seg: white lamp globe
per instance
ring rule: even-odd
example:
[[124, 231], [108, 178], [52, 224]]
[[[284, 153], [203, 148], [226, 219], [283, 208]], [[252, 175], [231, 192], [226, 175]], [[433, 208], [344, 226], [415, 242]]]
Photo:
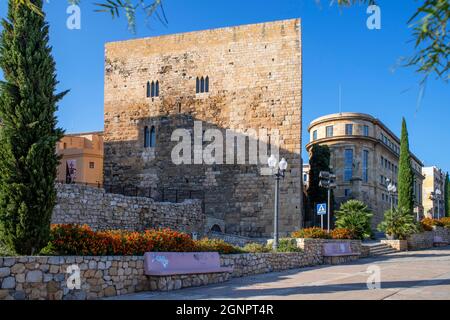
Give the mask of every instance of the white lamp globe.
[[277, 164], [277, 160], [274, 155], [271, 155], [268, 160], [268, 166], [273, 169], [274, 168], [275, 168]]
[[287, 160], [286, 162], [285, 158], [282, 158], [282, 159], [279, 164], [279, 169], [283, 171], [285, 171], [287, 169], [288, 165]]

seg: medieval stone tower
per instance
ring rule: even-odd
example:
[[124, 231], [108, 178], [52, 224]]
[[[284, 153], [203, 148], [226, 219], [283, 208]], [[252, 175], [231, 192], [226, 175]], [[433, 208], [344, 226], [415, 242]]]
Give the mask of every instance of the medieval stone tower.
[[[260, 174], [267, 164], [263, 162], [256, 164], [250, 162], [248, 153], [244, 163], [206, 163], [175, 164], [171, 157], [173, 149], [179, 142], [171, 140], [174, 130], [183, 129], [195, 139], [200, 137], [200, 146], [192, 146], [192, 158], [196, 157], [211, 142], [201, 140], [206, 130], [213, 129], [223, 133], [268, 130], [268, 135], [245, 138], [244, 142], [247, 147], [255, 140], [264, 140], [271, 146], [278, 143], [280, 158], [285, 157], [289, 164], [285, 179], [281, 182], [280, 201], [280, 232], [286, 233], [300, 227], [302, 207], [301, 133], [302, 79], [300, 20], [281, 21], [110, 43], [105, 46], [105, 128], [104, 136], [105, 148], [104, 175], [105, 187], [115, 192], [152, 197], [161, 201], [181, 201], [187, 198], [201, 198], [204, 202], [204, 210], [209, 222], [208, 227], [229, 233], [247, 236], [270, 236], [273, 231], [274, 177]], [[272, 130], [279, 130], [279, 140], [271, 138]], [[194, 123], [201, 123], [200, 133], [194, 129]], [[260, 148], [258, 153], [271, 154]]]

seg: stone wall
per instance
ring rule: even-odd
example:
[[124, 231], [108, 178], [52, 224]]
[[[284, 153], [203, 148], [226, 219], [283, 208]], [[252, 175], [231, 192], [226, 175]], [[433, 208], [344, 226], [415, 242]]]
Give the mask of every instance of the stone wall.
[[[129, 257], [125, 256], [115, 257], [76, 257], [72, 256], [62, 257], [10, 257], [0, 258], [0, 299], [59, 300], [68, 300], [75, 299], [79, 300], [92, 299], [121, 295], [134, 292], [150, 290], [149, 282], [144, 273], [144, 257]], [[81, 290], [69, 290], [66, 283], [71, 273], [66, 273], [71, 265], [76, 265], [80, 268]]]
[[57, 204], [54, 209], [52, 223], [59, 224], [86, 224], [97, 230], [115, 229], [140, 231], [147, 228], [169, 228], [189, 233], [195, 232], [200, 233], [204, 230], [205, 220], [200, 200], [187, 200], [182, 203], [168, 203], [154, 202], [151, 198], [135, 197], [129, 197], [121, 195], [107, 193], [102, 189], [79, 185], [57, 184]]
[[408, 241], [406, 240], [381, 240], [381, 244], [385, 244], [394, 249], [398, 251], [407, 251], [408, 249]]
[[236, 235], [228, 234], [214, 232], [210, 232], [206, 234], [206, 236], [211, 239], [219, 239], [231, 244], [238, 246], [243, 247], [247, 244], [252, 243], [266, 244], [267, 242], [267, 238], [253, 238], [240, 236]]
[[[280, 189], [281, 216], [279, 223], [280, 232], [286, 234], [299, 228], [301, 219], [302, 197], [301, 139], [302, 73], [301, 31], [299, 19], [281, 21], [110, 43], [105, 46], [105, 79], [104, 132], [105, 150], [104, 173], [105, 185], [118, 190], [128, 187], [133, 190], [158, 197], [169, 197], [168, 189], [177, 190], [179, 196], [188, 194], [191, 190], [204, 193], [204, 207], [207, 215], [225, 222], [225, 233], [254, 237], [270, 237], [273, 231], [274, 183], [272, 175], [261, 175], [261, 170], [267, 169], [267, 158], [274, 150], [266, 150], [267, 143], [280, 149], [280, 157], [285, 157], [289, 164], [288, 171]], [[173, 163], [172, 152], [180, 139], [172, 140], [172, 133], [177, 129], [184, 129], [190, 146], [196, 141], [191, 150], [183, 150], [182, 154], [190, 159], [181, 164]], [[234, 150], [234, 146], [225, 140], [228, 136], [248, 134], [244, 141], [246, 154], [241, 163], [228, 150], [229, 161], [224, 157], [227, 149]], [[224, 147], [214, 151], [215, 163], [208, 165], [203, 162], [202, 155], [211, 155], [211, 146], [204, 134], [210, 128], [222, 134], [224, 140], [214, 137], [214, 143]], [[144, 148], [144, 127], [156, 129], [156, 143], [153, 147]], [[159, 80], [160, 92], [158, 97], [146, 97], [146, 83]], [[209, 92], [196, 93], [196, 78], [209, 76]], [[249, 147], [261, 142], [258, 163], [250, 162]], [[279, 140], [273, 131], [278, 130]], [[194, 126], [201, 121], [201, 127]]]
[[[227, 281], [231, 277], [240, 277], [317, 265], [324, 263], [322, 247], [327, 240], [305, 239], [298, 239], [298, 244], [304, 248], [304, 252], [292, 253], [260, 253], [221, 255], [221, 266], [234, 268], [232, 274], [222, 273], [211, 275], [183, 275], [168, 277], [148, 277], [144, 275], [144, 258], [140, 256], [121, 256], [83, 257], [79, 256], [31, 257], [0, 257], [0, 299], [24, 299], [67, 300], [74, 299], [81, 300], [108, 297], [142, 291], [157, 291], [174, 290], [187, 287], [205, 285]], [[66, 283], [71, 274], [68, 268], [75, 265], [80, 269], [81, 290], [69, 290]], [[360, 246], [360, 242], [352, 241], [352, 250], [357, 251]]]
[[[324, 243], [337, 242], [349, 242], [352, 252], [366, 257], [366, 253], [363, 249], [360, 240], [344, 240], [322, 239], [310, 239], [298, 238], [297, 241], [297, 246], [302, 249], [304, 253], [311, 257], [319, 260], [320, 264], [324, 263], [323, 251], [323, 247]], [[345, 261], [340, 261], [343, 262]]]
[[322, 260], [318, 257], [309, 255], [303, 252], [297, 253], [255, 253], [245, 254], [223, 255], [221, 257], [221, 264], [225, 267], [234, 267], [232, 277], [241, 277], [265, 273], [298, 268], [320, 264]]
[[450, 230], [446, 228], [442, 227], [433, 227], [433, 231], [429, 231], [411, 235], [407, 240], [408, 242], [408, 250], [415, 250], [431, 248], [433, 247], [434, 239], [437, 236], [441, 237], [444, 241], [450, 243]]

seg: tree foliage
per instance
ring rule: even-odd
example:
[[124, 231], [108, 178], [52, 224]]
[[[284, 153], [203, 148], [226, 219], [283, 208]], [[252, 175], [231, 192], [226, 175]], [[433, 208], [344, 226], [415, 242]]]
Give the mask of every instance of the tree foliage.
[[378, 230], [385, 233], [390, 236], [398, 240], [404, 240], [410, 235], [416, 232], [418, 232], [418, 228], [413, 216], [407, 209], [400, 207], [389, 211], [385, 212], [383, 221], [378, 225]]
[[406, 121], [403, 117], [402, 124], [401, 140], [400, 149], [399, 169], [398, 176], [398, 185], [399, 207], [401, 207], [408, 211], [412, 214], [414, 210], [414, 175], [412, 167], [410, 150], [409, 145], [408, 131], [407, 128]]
[[324, 145], [322, 146], [315, 143], [312, 147], [310, 157], [309, 186], [307, 192], [308, 211], [310, 216], [310, 221], [315, 216], [314, 211], [315, 204], [327, 202], [327, 190], [319, 186], [319, 175], [321, 171], [330, 171], [330, 151], [328, 146]]
[[[35, 254], [47, 244], [50, 230], [50, 223], [52, 212], [56, 199], [55, 182], [58, 159], [55, 151], [56, 145], [63, 135], [63, 131], [56, 127], [57, 121], [55, 115], [57, 103], [66, 93], [55, 94], [57, 83], [55, 72], [55, 65], [49, 45], [49, 30], [43, 16], [36, 14], [23, 5], [10, 1], [8, 7], [8, 17], [2, 21], [3, 29], [0, 39], [0, 66], [3, 70], [5, 81], [0, 83], [0, 118], [2, 122], [0, 128], [0, 238], [11, 250], [21, 254]], [[33, 0], [32, 4], [41, 10], [43, 0]]]
[[352, 234], [354, 238], [362, 240], [370, 237], [372, 232], [371, 231], [371, 219], [373, 215], [371, 211], [368, 208], [366, 204], [361, 201], [357, 200], [349, 200], [341, 205], [339, 210], [336, 213], [336, 227], [349, 230]]

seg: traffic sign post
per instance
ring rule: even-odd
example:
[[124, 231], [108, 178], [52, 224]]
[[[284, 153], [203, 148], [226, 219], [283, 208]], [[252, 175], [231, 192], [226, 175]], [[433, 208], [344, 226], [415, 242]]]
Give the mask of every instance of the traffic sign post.
[[[336, 188], [336, 182], [335, 184], [336, 175], [330, 172], [326, 171], [321, 171], [319, 174], [319, 186], [324, 188], [327, 189], [327, 200], [328, 204], [325, 208], [327, 216], [327, 229], [329, 233], [330, 231], [331, 217], [331, 190], [335, 188]], [[322, 223], [322, 229], [323, 227], [323, 221]]]
[[321, 219], [321, 227], [323, 230], [324, 226], [324, 218], [323, 218], [327, 213], [327, 204], [325, 203], [320, 203], [322, 204], [317, 204], [316, 209], [317, 215], [320, 215]]

